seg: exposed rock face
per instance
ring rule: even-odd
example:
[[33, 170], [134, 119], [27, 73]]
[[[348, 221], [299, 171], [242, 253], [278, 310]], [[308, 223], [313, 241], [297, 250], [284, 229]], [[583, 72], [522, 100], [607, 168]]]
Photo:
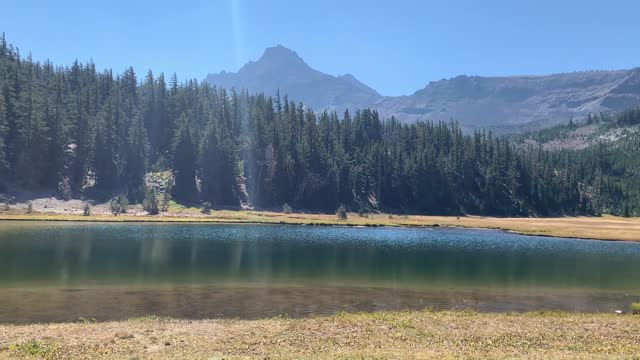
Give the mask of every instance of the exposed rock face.
[[426, 87], [408, 96], [384, 97], [349, 74], [338, 77], [322, 73], [309, 67], [295, 52], [281, 46], [266, 49], [263, 56], [256, 62], [249, 62], [236, 73], [221, 73], [207, 76], [207, 81], [215, 85], [226, 88], [247, 89], [251, 92], [264, 92], [272, 96], [279, 88], [282, 95], [288, 94], [291, 99], [305, 103], [317, 111], [327, 109], [341, 112], [345, 110], [370, 107], [378, 110], [383, 117], [395, 116], [402, 121], [410, 122], [422, 119], [449, 121], [456, 118], [466, 130], [485, 128], [501, 131], [514, 131], [527, 128], [532, 129], [568, 122], [572, 118], [578, 120], [590, 113], [618, 111], [640, 105], [640, 68], [629, 70], [580, 72], [535, 76], [484, 77], [476, 76], [461, 76], [429, 83]]

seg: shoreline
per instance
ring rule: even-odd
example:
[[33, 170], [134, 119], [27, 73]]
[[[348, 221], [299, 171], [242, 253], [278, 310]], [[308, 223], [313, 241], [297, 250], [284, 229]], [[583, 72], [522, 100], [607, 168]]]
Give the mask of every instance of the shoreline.
[[62, 222], [130, 223], [241, 224], [257, 224], [325, 226], [434, 228], [439, 227], [496, 230], [514, 233], [519, 235], [609, 241], [640, 241], [640, 218], [600, 217], [511, 218], [473, 216], [456, 217], [452, 216], [440, 216], [377, 214], [368, 214], [365, 218], [350, 212], [347, 220], [338, 220], [335, 215], [325, 214], [280, 213], [267, 211], [226, 210], [212, 211], [210, 215], [200, 214], [196, 208], [187, 208], [187, 211], [163, 213], [152, 216], [137, 212], [115, 216], [102, 214], [86, 216], [73, 214], [45, 212], [28, 213], [0, 213], [0, 223], [11, 221]]
[[632, 357], [640, 352], [640, 317], [636, 315], [599, 314], [552, 312], [514, 313], [479, 313], [471, 311], [426, 311], [386, 311], [370, 313], [340, 313], [335, 315], [300, 318], [277, 317], [253, 320], [225, 319], [185, 320], [147, 316], [112, 322], [96, 322], [91, 319], [80, 319], [75, 323], [16, 325], [0, 324], [0, 358], [143, 358], [148, 359], [183, 358], [282, 358], [286, 359], [315, 358], [534, 358], [546, 359], [567, 358], [613, 358]]
[[116, 322], [149, 314], [192, 321], [204, 319], [253, 320], [285, 316], [294, 320], [346, 313], [402, 312], [407, 311], [420, 312], [426, 309], [437, 312], [473, 312], [481, 314], [523, 314], [539, 312], [560, 312], [570, 314], [603, 314], [628, 313], [632, 305], [640, 300], [640, 291], [636, 289], [620, 289], [554, 288], [550, 286], [488, 289], [467, 284], [451, 286], [439, 285], [425, 287], [409, 284], [398, 288], [391, 284], [371, 284], [352, 282], [348, 284], [286, 283], [264, 284], [235, 282], [214, 284], [164, 284], [93, 284], [52, 286], [33, 284], [17, 287], [4, 287], [0, 294], [0, 303], [6, 306], [0, 310], [0, 324], [8, 325], [51, 324], [72, 322], [81, 317], [96, 319], [100, 322]]

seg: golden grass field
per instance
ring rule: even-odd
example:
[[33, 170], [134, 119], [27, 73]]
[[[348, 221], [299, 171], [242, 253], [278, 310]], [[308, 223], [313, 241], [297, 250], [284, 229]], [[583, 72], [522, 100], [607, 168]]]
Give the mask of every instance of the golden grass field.
[[19, 325], [0, 325], [0, 358], [91, 359], [286, 359], [456, 359], [460, 358], [483, 359], [523, 358], [536, 359], [637, 359], [640, 354], [640, 315], [547, 313], [495, 314], [468, 312], [449, 312], [413, 311], [409, 312], [384, 312], [364, 314], [340, 314], [333, 316], [297, 319], [279, 318], [256, 320], [181, 320], [147, 317], [116, 322]]
[[248, 223], [355, 226], [443, 226], [497, 229], [529, 235], [614, 240], [640, 241], [640, 218], [626, 218], [606, 216], [602, 217], [515, 218], [505, 218], [470, 216], [463, 217], [379, 214], [368, 214], [365, 218], [350, 212], [347, 220], [338, 220], [334, 214], [311, 214], [293, 213], [289, 214], [266, 211], [239, 211], [229, 210], [213, 211], [207, 215], [200, 213], [199, 209], [172, 204], [168, 212], [153, 216], [145, 215], [134, 207], [131, 214], [114, 216], [104, 212], [87, 216], [76, 214], [37, 212], [28, 215], [23, 211], [17, 211], [0, 213], [0, 220], [84, 221], [109, 222], [177, 222], [220, 223]]

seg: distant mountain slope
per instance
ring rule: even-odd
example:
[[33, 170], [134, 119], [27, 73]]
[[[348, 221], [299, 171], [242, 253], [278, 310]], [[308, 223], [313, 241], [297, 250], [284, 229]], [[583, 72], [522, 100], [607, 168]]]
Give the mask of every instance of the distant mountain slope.
[[266, 49], [263, 56], [256, 62], [249, 62], [236, 73], [224, 72], [207, 76], [207, 81], [215, 85], [227, 88], [245, 88], [252, 92], [263, 92], [273, 95], [278, 88], [295, 100], [304, 102], [317, 111], [328, 109], [340, 112], [347, 108], [352, 109], [371, 107], [377, 109], [383, 117], [396, 116], [400, 121], [412, 122], [420, 119], [443, 120], [456, 119], [466, 129], [487, 128], [504, 132], [526, 129], [536, 129], [567, 122], [572, 118], [579, 121], [590, 113], [615, 112], [640, 105], [640, 69], [611, 71], [595, 71], [533, 76], [484, 77], [476, 76], [461, 76], [429, 83], [426, 87], [408, 96], [384, 97], [349, 74], [337, 77], [325, 74], [311, 68], [294, 52], [281, 46]]
[[[640, 140], [640, 108], [630, 109], [614, 115], [589, 115], [587, 121], [580, 123], [572, 123], [558, 125], [545, 129], [518, 134], [512, 136], [516, 143], [525, 146], [542, 146], [543, 149], [551, 151], [570, 150], [580, 150], [599, 145], [617, 146]], [[638, 152], [637, 146], [632, 146], [634, 153]]]
[[375, 105], [386, 115], [395, 115], [404, 120], [415, 120], [425, 117], [434, 120], [458, 119], [465, 127], [476, 128], [499, 128], [506, 129], [517, 127], [539, 128], [567, 122], [572, 118], [579, 120], [591, 113], [608, 112], [615, 112], [640, 105], [640, 69], [633, 70], [580, 72], [539, 76], [479, 77], [458, 76], [452, 79], [434, 82], [410, 96], [395, 98], [388, 98]]
[[206, 80], [214, 85], [226, 88], [247, 89], [251, 92], [262, 92], [272, 95], [279, 89], [282, 95], [288, 94], [291, 100], [302, 102], [316, 110], [329, 109], [341, 112], [347, 108], [361, 108], [370, 106], [382, 98], [377, 92], [359, 81], [352, 75], [334, 76], [322, 73], [309, 67], [295, 52], [282, 46], [267, 48], [259, 61], [246, 63], [237, 73], [222, 72], [208, 75]]

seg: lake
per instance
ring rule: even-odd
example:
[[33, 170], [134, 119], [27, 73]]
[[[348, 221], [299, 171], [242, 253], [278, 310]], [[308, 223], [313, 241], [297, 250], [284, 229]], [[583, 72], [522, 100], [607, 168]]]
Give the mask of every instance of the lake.
[[605, 312], [628, 309], [630, 303], [640, 300], [640, 243], [532, 237], [491, 230], [443, 228], [371, 228], [265, 225], [26, 222], [0, 222], [0, 322], [21, 323], [59, 321], [72, 321], [81, 317], [102, 320], [115, 320], [151, 314], [193, 319], [227, 317], [250, 318], [331, 314], [340, 311], [371, 311], [397, 309], [472, 309], [480, 311], [516, 311], [555, 310]]

